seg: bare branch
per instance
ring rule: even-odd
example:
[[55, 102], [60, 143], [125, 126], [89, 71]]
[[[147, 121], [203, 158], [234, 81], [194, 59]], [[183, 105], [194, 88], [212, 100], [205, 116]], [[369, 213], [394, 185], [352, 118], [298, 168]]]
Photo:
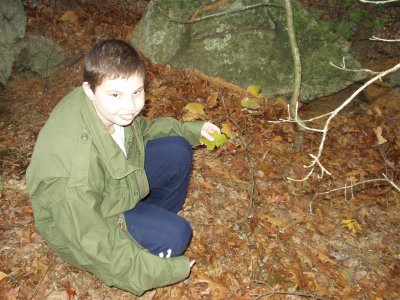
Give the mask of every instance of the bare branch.
[[391, 42], [400, 42], [400, 39], [385, 39], [374, 36], [373, 35], [370, 39], [370, 40], [375, 41]]
[[400, 192], [400, 189], [392, 182], [394, 181], [389, 180], [385, 174], [383, 174], [384, 178], [379, 178], [366, 180], [359, 182], [355, 183], [351, 183], [349, 187], [346, 183], [346, 185], [342, 187], [335, 188], [324, 192], [319, 192], [315, 194], [316, 196], [321, 195], [329, 194], [334, 192], [336, 191], [345, 190], [345, 192], [349, 189], [353, 191], [355, 187], [362, 185], [364, 187], [366, 184], [380, 182], [385, 182], [393, 186]]
[[400, 189], [393, 181], [389, 180], [385, 174], [382, 174], [386, 180], [387, 180], [389, 184], [393, 186], [399, 193], [400, 191]]
[[397, 0], [359, 0], [360, 2], [365, 3], [380, 4], [391, 3], [399, 1]]
[[344, 71], [353, 72], [366, 72], [372, 75], [376, 75], [381, 73], [381, 72], [369, 70], [370, 69], [348, 69], [346, 66], [345, 59], [343, 56], [343, 60], [340, 66], [335, 65], [335, 64], [330, 61], [330, 65], [331, 65], [336, 68]]
[[308, 166], [303, 167], [311, 170], [306, 176], [299, 180], [295, 180], [292, 178], [288, 177], [288, 180], [295, 181], [306, 181], [310, 177], [314, 170], [315, 166], [319, 167], [322, 173], [317, 177], [322, 178], [325, 173], [330, 175], [329, 171], [321, 164], [320, 160], [327, 135], [329, 128], [330, 123], [333, 118], [346, 106], [360, 93], [367, 87], [375, 81], [381, 78], [390, 73], [400, 69], [400, 63], [387, 70], [378, 73], [377, 75], [366, 82], [359, 88], [348, 98], [337, 108], [333, 111], [324, 115], [328, 117], [323, 128], [319, 130], [314, 128], [313, 131], [317, 131], [322, 132], [322, 136], [318, 150], [317, 155], [311, 154], [310, 155], [313, 159]]

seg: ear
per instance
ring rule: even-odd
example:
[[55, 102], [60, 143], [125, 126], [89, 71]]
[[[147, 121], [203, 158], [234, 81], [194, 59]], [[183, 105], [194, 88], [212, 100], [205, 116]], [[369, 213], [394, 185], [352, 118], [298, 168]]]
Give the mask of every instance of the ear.
[[89, 99], [93, 101], [94, 98], [94, 94], [88, 82], [83, 82], [82, 87], [85, 93]]

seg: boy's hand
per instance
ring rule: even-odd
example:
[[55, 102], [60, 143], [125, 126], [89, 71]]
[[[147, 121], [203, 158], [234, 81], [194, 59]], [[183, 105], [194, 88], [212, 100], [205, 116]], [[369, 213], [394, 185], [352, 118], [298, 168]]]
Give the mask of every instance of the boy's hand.
[[191, 260], [190, 263], [190, 267], [191, 269], [196, 262], [195, 261], [195, 260]]
[[220, 133], [220, 128], [217, 126], [209, 122], [205, 122], [201, 130], [201, 136], [205, 138], [210, 141], [214, 141], [214, 139], [210, 134], [216, 131]]

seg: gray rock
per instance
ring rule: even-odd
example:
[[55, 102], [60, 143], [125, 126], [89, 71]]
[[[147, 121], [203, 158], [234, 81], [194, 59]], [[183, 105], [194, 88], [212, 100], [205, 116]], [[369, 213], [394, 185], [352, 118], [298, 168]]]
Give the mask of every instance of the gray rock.
[[[241, 0], [229, 1], [211, 10], [201, 10], [216, 1], [192, 0], [153, 0], [149, 6], [148, 10], [136, 27], [130, 41], [136, 47], [154, 63], [169, 64], [175, 67], [199, 69], [208, 75], [221, 78], [244, 88], [252, 84], [261, 85], [263, 94], [271, 97], [280, 95], [287, 96], [291, 93], [293, 85], [293, 62], [288, 37], [284, 1], [252, 0]], [[339, 65], [345, 57], [347, 67], [354, 69], [360, 68], [359, 64], [348, 52], [348, 44], [330, 32], [323, 30], [308, 12], [302, 8], [298, 2], [293, 0], [296, 34], [302, 62], [302, 75], [301, 98], [305, 102], [334, 93], [365, 77], [365, 74], [341, 71], [329, 65], [330, 60]], [[231, 13], [191, 23], [183, 23], [182, 21], [225, 12]], [[264, 5], [251, 9], [244, 8], [260, 3]], [[158, 8], [162, 8], [162, 13]]]
[[20, 75], [26, 78], [39, 77], [46, 78], [50, 76], [59, 69], [64, 67], [66, 62], [66, 58], [61, 49], [56, 43], [42, 36], [26, 36], [24, 40], [24, 46], [19, 55], [15, 67], [15, 71]]
[[21, 49], [21, 40], [24, 38], [26, 29], [26, 16], [23, 5], [20, 0], [1, 0], [0, 3], [0, 76], [0, 90], [3, 89], [11, 75], [13, 64]]
[[383, 80], [388, 83], [393, 87], [398, 90], [400, 90], [400, 70], [398, 70], [390, 74], [386, 77], [385, 76]]

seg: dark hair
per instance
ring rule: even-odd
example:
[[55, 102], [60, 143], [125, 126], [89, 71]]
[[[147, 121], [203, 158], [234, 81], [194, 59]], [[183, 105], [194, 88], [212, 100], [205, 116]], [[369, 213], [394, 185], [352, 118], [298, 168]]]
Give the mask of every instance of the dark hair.
[[136, 50], [129, 44], [123, 40], [111, 39], [107, 39], [96, 42], [85, 58], [83, 78], [83, 81], [88, 83], [92, 91], [95, 92], [96, 87], [101, 84], [104, 79], [115, 79], [120, 77], [127, 78], [133, 75], [137, 74], [145, 77], [146, 70], [144, 64]]

